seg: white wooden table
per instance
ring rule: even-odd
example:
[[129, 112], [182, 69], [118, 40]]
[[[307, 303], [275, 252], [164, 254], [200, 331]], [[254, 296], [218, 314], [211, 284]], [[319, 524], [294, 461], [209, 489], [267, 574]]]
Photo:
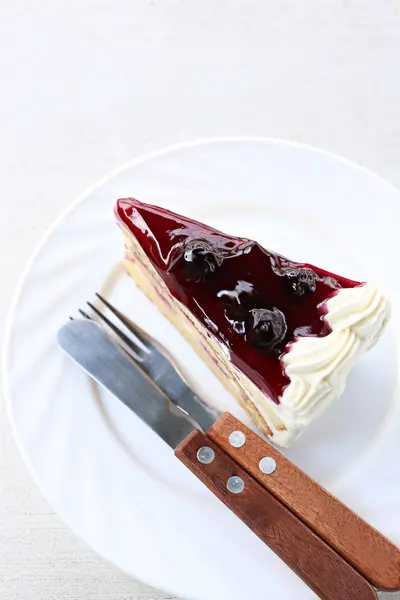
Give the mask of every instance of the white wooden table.
[[[1, 314], [5, 314], [23, 265], [46, 228], [77, 194], [113, 168], [140, 154], [174, 142], [209, 136], [246, 134], [294, 139], [332, 150], [365, 165], [400, 186], [400, 6], [397, 0], [218, 0], [187, 1], [181, 0], [2, 0], [0, 24], [0, 147], [1, 215], [0, 220]], [[16, 451], [2, 405], [0, 409], [0, 597], [4, 600], [153, 600], [167, 597], [123, 575], [95, 555], [70, 533], [41, 497]]]

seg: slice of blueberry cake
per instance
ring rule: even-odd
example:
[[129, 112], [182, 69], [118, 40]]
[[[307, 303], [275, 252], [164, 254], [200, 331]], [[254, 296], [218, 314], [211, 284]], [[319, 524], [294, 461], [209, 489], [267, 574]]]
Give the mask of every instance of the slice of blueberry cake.
[[255, 424], [278, 445], [288, 445], [330, 403], [342, 395], [348, 374], [359, 356], [377, 341], [389, 317], [389, 303], [384, 294], [372, 284], [353, 281], [309, 264], [297, 263], [264, 248], [253, 240], [230, 236], [203, 224], [161, 208], [129, 198], [118, 200], [115, 211], [125, 237], [127, 271], [147, 295], [183, 334], [242, 406], [247, 410]]

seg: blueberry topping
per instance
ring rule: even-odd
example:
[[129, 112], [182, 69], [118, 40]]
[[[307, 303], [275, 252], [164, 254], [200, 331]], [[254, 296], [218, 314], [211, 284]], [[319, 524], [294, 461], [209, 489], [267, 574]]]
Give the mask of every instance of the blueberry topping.
[[184, 244], [183, 255], [186, 267], [186, 273], [189, 279], [196, 282], [204, 281], [220, 267], [223, 259], [217, 248], [212, 244], [206, 240], [202, 239], [192, 239]]
[[225, 312], [228, 320], [237, 321], [243, 321], [246, 319], [249, 309], [257, 307], [258, 294], [251, 283], [240, 279], [236, 284], [234, 290], [222, 290], [218, 292], [217, 297], [223, 300], [225, 304]]
[[285, 338], [287, 331], [287, 326], [284, 314], [279, 309], [275, 308], [269, 309], [253, 309], [249, 311], [246, 323], [246, 334], [247, 338], [252, 345], [267, 351], [272, 352], [278, 349], [282, 344]]
[[309, 268], [297, 268], [295, 269], [288, 269], [285, 274], [286, 281], [289, 285], [291, 290], [295, 296], [299, 297], [303, 297], [305, 294], [315, 292], [316, 288], [317, 277], [313, 270]]

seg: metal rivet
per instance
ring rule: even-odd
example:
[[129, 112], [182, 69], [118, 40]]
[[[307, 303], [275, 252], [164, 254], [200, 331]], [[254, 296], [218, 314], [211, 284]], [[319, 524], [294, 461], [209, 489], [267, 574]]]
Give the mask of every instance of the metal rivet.
[[244, 445], [246, 441], [246, 437], [244, 433], [240, 431], [233, 431], [229, 436], [229, 441], [232, 446], [236, 448], [240, 448]]
[[260, 470], [265, 474], [271, 474], [276, 470], [277, 466], [276, 461], [271, 457], [265, 457], [260, 460], [259, 465]]
[[197, 457], [199, 461], [203, 464], [209, 464], [213, 461], [215, 457], [215, 453], [213, 449], [205, 446], [200, 448], [197, 453]]
[[228, 491], [234, 494], [238, 494], [242, 492], [244, 490], [245, 484], [242, 478], [237, 476], [233, 476], [228, 479], [227, 483], [227, 487]]

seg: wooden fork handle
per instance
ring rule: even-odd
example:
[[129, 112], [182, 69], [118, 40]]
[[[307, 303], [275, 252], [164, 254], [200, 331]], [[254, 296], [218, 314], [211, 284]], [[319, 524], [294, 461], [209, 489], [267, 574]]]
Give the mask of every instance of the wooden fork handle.
[[[208, 433], [211, 439], [278, 499], [282, 502], [380, 590], [400, 590], [400, 550], [386, 538], [303, 472], [271, 446], [250, 430], [229, 413], [224, 413]], [[260, 461], [266, 457], [276, 462], [276, 468], [271, 474], [263, 473], [260, 467]], [[241, 447], [234, 447], [229, 440], [229, 436], [236, 431], [242, 432], [245, 442]], [[267, 465], [272, 461], [263, 461]]]
[[[176, 456], [238, 517], [260, 538], [323, 600], [377, 600], [377, 595], [371, 584], [295, 515], [259, 483], [216, 444], [199, 431], [195, 431], [179, 445], [175, 452]], [[205, 464], [199, 460], [199, 456], [203, 459], [213, 460]], [[241, 491], [240, 479], [244, 485]], [[232, 481], [232, 477], [241, 478]]]

